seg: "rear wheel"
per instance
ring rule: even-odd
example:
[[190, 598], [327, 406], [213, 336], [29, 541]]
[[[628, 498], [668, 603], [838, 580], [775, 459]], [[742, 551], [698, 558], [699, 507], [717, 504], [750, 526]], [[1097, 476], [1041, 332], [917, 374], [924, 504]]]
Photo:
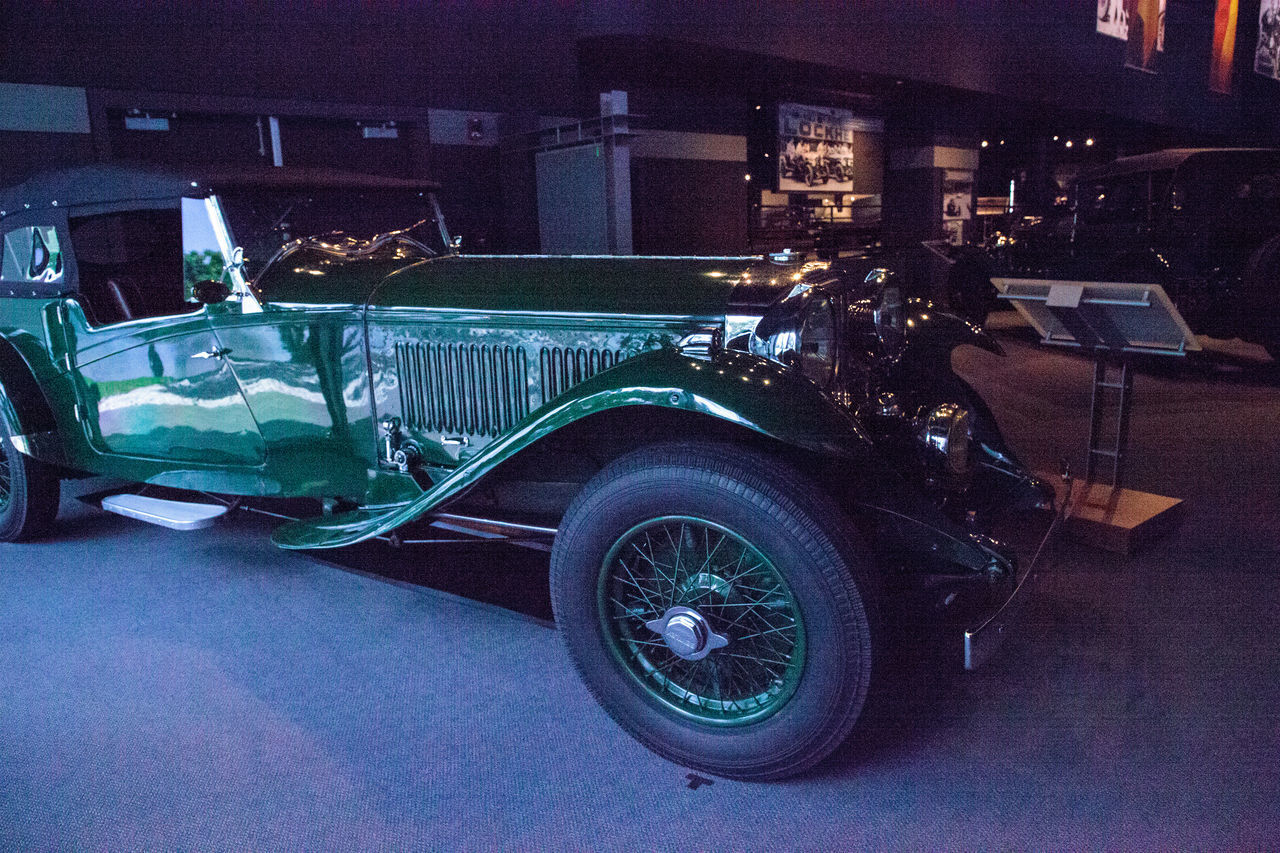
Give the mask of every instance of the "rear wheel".
[[823, 758], [844, 740], [860, 714], [870, 688], [873, 662], [880, 654], [871, 586], [862, 554], [837, 506], [793, 470], [770, 458], [730, 446], [685, 443], [643, 449], [611, 463], [586, 486], [567, 514], [552, 557], [552, 598], [557, 622], [578, 670], [597, 700], [623, 728], [657, 753], [685, 765], [736, 779], [771, 779], [798, 773]]
[[1239, 306], [1244, 315], [1253, 318], [1254, 339], [1261, 343], [1273, 359], [1280, 361], [1280, 234], [1267, 241], [1252, 254], [1245, 267], [1243, 275], [1243, 305]]
[[[60, 482], [53, 470], [46, 465], [19, 452], [12, 443], [10, 433], [3, 419], [0, 419], [0, 541], [13, 542], [34, 539], [48, 532], [57, 514], [60, 495]], [[0, 385], [0, 398], [5, 393]]]

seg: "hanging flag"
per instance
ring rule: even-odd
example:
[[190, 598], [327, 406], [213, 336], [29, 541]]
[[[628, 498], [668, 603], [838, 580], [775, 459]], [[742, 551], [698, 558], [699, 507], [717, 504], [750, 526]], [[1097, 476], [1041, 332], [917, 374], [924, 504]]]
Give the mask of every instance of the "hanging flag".
[[[1128, 40], [1128, 0], [1098, 0], [1097, 6], [1096, 29], [1098, 33], [1122, 40]], [[1162, 53], [1164, 49], [1164, 16], [1167, 0], [1159, 0], [1159, 16], [1160, 26], [1156, 49]]]
[[1238, 0], [1217, 0], [1217, 7], [1215, 16], [1214, 35], [1210, 73], [1210, 91], [1230, 95], [1232, 82], [1232, 71], [1234, 63], [1235, 42], [1238, 7]]
[[1259, 33], [1255, 55], [1254, 70], [1258, 74], [1275, 79], [1280, 79], [1280, 0], [1261, 0], [1259, 17]]
[[1163, 24], [1161, 0], [1127, 0], [1126, 6], [1127, 14], [1128, 35], [1125, 66], [1150, 73], [1155, 73], [1155, 61], [1159, 40], [1159, 34]]

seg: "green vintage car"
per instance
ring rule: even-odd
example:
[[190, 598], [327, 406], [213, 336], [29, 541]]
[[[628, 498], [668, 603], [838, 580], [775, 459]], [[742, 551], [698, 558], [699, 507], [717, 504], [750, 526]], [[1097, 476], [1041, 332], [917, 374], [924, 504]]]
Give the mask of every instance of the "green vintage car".
[[315, 507], [274, 530], [274, 543], [288, 549], [336, 548], [380, 536], [402, 543], [439, 527], [494, 538], [551, 541], [552, 600], [558, 625], [587, 687], [623, 728], [657, 752], [688, 766], [735, 778], [769, 779], [799, 772], [827, 755], [848, 735], [885, 666], [888, 643], [922, 611], [953, 629], [970, 668], [991, 653], [1029, 569], [992, 531], [1052, 506], [1052, 492], [1028, 473], [1005, 444], [982, 398], [950, 370], [950, 352], [962, 343], [999, 350], [981, 329], [902, 297], [891, 272], [861, 262], [804, 264], [793, 258], [475, 256], [458, 253], [427, 182], [276, 168], [262, 173], [188, 174], [119, 166], [94, 166], [41, 175], [0, 193], [0, 540], [16, 542], [51, 533], [63, 478], [105, 474], [140, 486], [102, 500], [104, 508], [178, 528], [200, 528], [241, 497]]

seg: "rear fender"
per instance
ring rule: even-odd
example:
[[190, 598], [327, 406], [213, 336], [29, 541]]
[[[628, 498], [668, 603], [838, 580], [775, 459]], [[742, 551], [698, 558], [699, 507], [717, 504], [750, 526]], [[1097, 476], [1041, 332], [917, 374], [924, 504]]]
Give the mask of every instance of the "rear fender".
[[53, 463], [62, 463], [62, 447], [57, 435], [57, 425], [53, 411], [28, 362], [21, 352], [14, 338], [0, 331], [0, 383], [3, 387], [0, 397], [0, 414], [12, 443], [20, 452]]
[[468, 488], [500, 464], [558, 430], [592, 415], [622, 407], [656, 407], [695, 413], [742, 427], [790, 446], [838, 460], [880, 478], [896, 478], [875, 453], [868, 438], [851, 416], [831, 402], [810, 380], [771, 361], [740, 352], [721, 351], [709, 358], [693, 358], [670, 348], [636, 356], [577, 385], [547, 405], [410, 502], [379, 507], [366, 507], [351, 513], [287, 524], [273, 532], [273, 542], [290, 549], [340, 547], [374, 537], [414, 520]]

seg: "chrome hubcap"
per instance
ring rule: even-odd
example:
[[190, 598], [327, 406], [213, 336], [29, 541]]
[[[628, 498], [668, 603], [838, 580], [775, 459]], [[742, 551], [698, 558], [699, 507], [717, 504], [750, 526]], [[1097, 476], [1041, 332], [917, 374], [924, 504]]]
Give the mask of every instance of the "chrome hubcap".
[[728, 645], [728, 638], [713, 631], [705, 618], [695, 609], [682, 606], [676, 606], [668, 609], [662, 617], [645, 623], [647, 628], [660, 636], [668, 648], [679, 657], [691, 661], [701, 660], [713, 651]]

